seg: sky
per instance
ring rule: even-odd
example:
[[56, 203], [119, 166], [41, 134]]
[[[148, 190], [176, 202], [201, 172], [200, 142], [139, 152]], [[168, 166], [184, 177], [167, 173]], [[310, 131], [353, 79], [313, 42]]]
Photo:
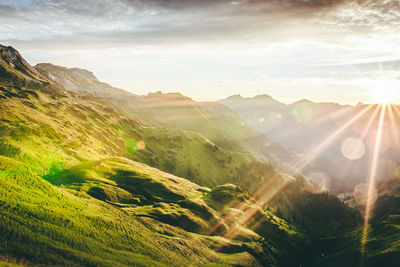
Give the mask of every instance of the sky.
[[0, 0], [0, 44], [14, 46], [32, 65], [42, 62], [47, 62], [68, 67], [78, 67], [90, 70], [102, 81], [137, 94], [145, 94], [156, 91], [171, 92], [180, 92], [199, 101], [214, 101], [235, 94], [248, 97], [261, 94], [268, 94], [281, 101], [287, 103], [306, 98], [315, 101], [330, 101], [349, 104], [374, 102], [373, 93], [390, 84], [396, 87], [400, 76], [400, 0], [85, 0]]

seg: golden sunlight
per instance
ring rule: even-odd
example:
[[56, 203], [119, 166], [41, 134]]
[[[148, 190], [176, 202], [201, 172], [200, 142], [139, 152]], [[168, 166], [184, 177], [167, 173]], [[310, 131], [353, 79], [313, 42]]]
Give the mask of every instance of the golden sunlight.
[[375, 102], [384, 104], [393, 103], [399, 102], [400, 96], [400, 85], [399, 81], [395, 80], [381, 80], [376, 83], [372, 89], [371, 93], [372, 95], [372, 100]]

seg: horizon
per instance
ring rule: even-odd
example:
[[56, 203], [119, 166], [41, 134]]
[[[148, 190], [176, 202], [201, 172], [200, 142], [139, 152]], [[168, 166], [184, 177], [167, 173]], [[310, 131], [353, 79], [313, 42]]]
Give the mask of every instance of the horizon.
[[[319, 104], [324, 103], [331, 103], [346, 106], [369, 105], [374, 105], [379, 104], [379, 101], [370, 100], [365, 102], [361, 101], [347, 103], [333, 100], [334, 99], [328, 100], [321, 99], [319, 100], [314, 100], [311, 96], [311, 98], [292, 97], [292, 101], [285, 100], [287, 101], [282, 100], [267, 92], [261, 92], [258, 94], [253, 95], [242, 93], [233, 93], [229, 95], [222, 96], [221, 98], [207, 99], [198, 99], [194, 96], [184, 94], [182, 91], [176, 90], [166, 91], [161, 89], [157, 90], [148, 91], [142, 90], [144, 92], [141, 93], [116, 86], [113, 84], [103, 80], [98, 77], [92, 70], [83, 68], [78, 66], [70, 66], [58, 65], [51, 62], [36, 62], [31, 64], [30, 60], [28, 58], [24, 57], [24, 53], [21, 52], [16, 48], [10, 45], [4, 44], [0, 44], [6, 46], [10, 46], [20, 52], [25, 59], [30, 65], [35, 66], [39, 64], [50, 64], [61, 67], [64, 67], [68, 69], [76, 69], [85, 70], [90, 72], [100, 81], [108, 84], [113, 87], [118, 88], [130, 93], [138, 95], [140, 97], [144, 97], [150, 94], [160, 92], [164, 94], [173, 94], [178, 93], [195, 101], [200, 103], [205, 102], [218, 102], [227, 98], [235, 96], [239, 96], [244, 99], [250, 99], [255, 98], [259, 96], [269, 96], [274, 100], [280, 103], [287, 105], [295, 104], [295, 103], [303, 101], [308, 101]], [[391, 104], [399, 104], [394, 102]]]

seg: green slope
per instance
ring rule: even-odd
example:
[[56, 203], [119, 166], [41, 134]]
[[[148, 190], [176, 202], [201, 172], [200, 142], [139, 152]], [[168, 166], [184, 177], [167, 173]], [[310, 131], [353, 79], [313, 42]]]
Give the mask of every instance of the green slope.
[[[151, 93], [145, 96], [139, 96], [126, 92], [122, 97], [120, 89], [106, 86], [95, 78], [88, 70], [70, 69], [50, 64], [39, 64], [34, 67], [44, 76], [49, 77], [56, 82], [75, 92], [91, 100], [113, 108], [129, 118], [140, 121], [152, 127], [156, 127], [180, 129], [199, 133], [221, 148], [226, 150], [251, 154], [259, 159], [273, 164], [278, 170], [298, 175], [297, 170], [293, 170], [293, 162], [299, 161], [304, 155], [289, 151], [271, 141], [255, 128], [250, 127], [249, 122], [242, 120], [238, 114], [223, 104], [212, 102], [197, 102], [179, 93], [169, 93], [165, 94], [161, 92]], [[320, 172], [323, 168], [329, 165], [322, 159], [316, 164], [308, 166], [302, 170], [302, 174]], [[267, 125], [268, 118], [263, 115], [262, 121], [258, 122], [261, 114], [252, 114], [257, 117], [257, 123]]]
[[143, 122], [154, 127], [162, 127], [175, 128], [198, 132], [222, 148], [234, 151], [250, 153], [260, 158], [279, 164], [286, 162], [291, 155], [281, 147], [272, 143], [257, 131], [250, 127], [234, 112], [222, 104], [211, 102], [197, 102], [178, 93], [172, 93], [164, 94], [159, 92], [140, 97], [117, 88], [112, 87], [99, 81], [90, 71], [74, 68], [70, 69], [46, 63], [34, 66], [43, 76], [48, 77], [68, 89], [93, 100], [114, 108], [129, 117]]
[[158, 168], [164, 171], [184, 177], [199, 184], [207, 186], [213, 186], [225, 183], [234, 183], [245, 187], [252, 191], [257, 189], [262, 183], [276, 176], [280, 176], [271, 165], [267, 164], [255, 159], [252, 155], [238, 152], [234, 152], [223, 149], [198, 133], [170, 128], [162, 128], [144, 127], [137, 131], [144, 142], [145, 149], [139, 149], [136, 151], [131, 151], [128, 156], [132, 159], [137, 160]]
[[[115, 156], [126, 156], [171, 173], [188, 178], [202, 185], [213, 186], [229, 182], [233, 182], [244, 185], [251, 179], [254, 189], [264, 180], [275, 175], [275, 171], [270, 165], [262, 163], [250, 154], [228, 151], [213, 143], [206, 138], [195, 132], [169, 128], [163, 128], [145, 127], [141, 122], [131, 119], [109, 107], [74, 96], [61, 96], [55, 99], [44, 93], [27, 89], [3, 85], [4, 91], [0, 91], [0, 101], [2, 112], [0, 116], [0, 155], [9, 156], [36, 166], [44, 172], [54, 164], [61, 164], [67, 167], [84, 160], [93, 160]], [[257, 164], [261, 165], [256, 170], [255, 177], [249, 177], [239, 183], [239, 179], [245, 175], [241, 169], [244, 165]], [[144, 142], [144, 148], [134, 150], [137, 142]]]
[[[1, 217], [0, 254], [10, 259], [23, 260], [31, 264], [103, 266], [154, 266], [245, 265], [275, 264], [287, 261], [284, 255], [294, 250], [303, 239], [294, 228], [261, 207], [242, 191], [233, 185], [218, 187], [212, 190], [139, 163], [120, 158], [116, 158], [79, 164], [54, 176], [50, 175], [44, 176], [50, 183], [32, 173], [27, 167], [12, 160], [2, 157], [1, 164], [14, 167], [1, 171], [0, 189]], [[254, 214], [249, 222], [238, 225], [236, 217], [248, 212]], [[230, 205], [221, 206], [221, 196], [225, 196], [223, 202]], [[291, 261], [300, 260], [293, 257]], [[51, 184], [62, 185], [57, 187]]]
[[315, 244], [317, 248], [316, 254], [312, 260], [303, 265], [304, 266], [363, 266], [369, 267], [378, 266], [398, 266], [400, 255], [400, 246], [399, 242], [400, 238], [400, 215], [391, 215], [385, 219], [373, 222], [369, 227], [364, 250], [362, 247], [363, 232], [361, 228], [357, 228], [337, 233], [336, 235], [320, 239]]
[[[241, 167], [259, 161], [249, 154], [229, 151], [221, 148], [199, 134], [183, 130], [174, 129], [145, 127], [141, 123], [128, 118], [118, 112], [94, 102], [86, 101], [78, 98], [64, 97], [53, 99], [45, 94], [23, 88], [19, 89], [7, 86], [7, 94], [0, 91], [0, 96], [5, 96], [0, 101], [2, 109], [0, 116], [0, 155], [13, 157], [45, 171], [54, 164], [62, 164], [68, 167], [83, 160], [91, 160], [114, 156], [126, 156], [177, 175], [184, 176], [202, 185], [213, 186], [219, 184], [238, 181]], [[263, 163], [264, 169], [259, 168], [258, 177], [254, 177], [254, 182], [273, 176], [275, 172], [271, 166]], [[136, 142], [144, 142], [145, 148], [134, 150]], [[16, 96], [9, 96], [10, 92]]]
[[[236, 182], [251, 189], [267, 179], [282, 179], [271, 166], [259, 161], [249, 154], [225, 150], [201, 135], [192, 131], [164, 128], [151, 128], [109, 107], [80, 97], [63, 89], [45, 77], [29, 77], [36, 85], [32, 88], [32, 83], [17, 85], [11, 80], [1, 81], [0, 100], [1, 109], [0, 118], [0, 213], [1, 217], [0, 254], [1, 260], [9, 262], [48, 265], [102, 265], [106, 266], [133, 265], [153, 266], [162, 265], [186, 266], [213, 265], [243, 265], [247, 266], [296, 262], [301, 260], [303, 253], [297, 253], [300, 242], [308, 241], [293, 227], [256, 203], [246, 192], [233, 185], [221, 185], [226, 182]], [[183, 179], [120, 156], [126, 156], [137, 161], [141, 161], [212, 187], [219, 185], [213, 189], [202, 187]], [[19, 55], [15, 54], [16, 59], [27, 64]]]

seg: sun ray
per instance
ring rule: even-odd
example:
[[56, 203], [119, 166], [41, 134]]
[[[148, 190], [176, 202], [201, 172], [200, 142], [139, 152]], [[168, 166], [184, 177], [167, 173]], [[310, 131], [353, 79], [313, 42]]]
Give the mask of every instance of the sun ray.
[[[379, 105], [376, 105], [376, 108], [375, 108], [373, 113], [369, 119], [366, 125], [359, 136], [359, 138], [362, 142], [365, 139], [372, 126], [373, 122], [375, 122], [377, 115], [378, 117], [379, 109], [380, 111]], [[348, 160], [343, 168], [344, 171], [346, 171], [352, 166], [353, 162]]]
[[[280, 192], [284, 189], [289, 182], [287, 181], [281, 181], [278, 179], [271, 179], [269, 183], [265, 183], [255, 194], [261, 206], [264, 206]], [[319, 154], [325, 150], [338, 136], [359, 119], [375, 105], [369, 105], [364, 108], [352, 118], [330, 136], [322, 143], [311, 152], [314, 154]], [[294, 162], [293, 166], [298, 174], [302, 169], [313, 161], [315, 157], [301, 160]], [[239, 225], [245, 225], [256, 212], [256, 210], [248, 210], [250, 211], [245, 211], [238, 221]], [[237, 235], [237, 227], [229, 229], [224, 236], [229, 240], [233, 240]], [[218, 221], [215, 224], [211, 226], [209, 232], [214, 231], [218, 226]], [[277, 183], [271, 186], [271, 181]], [[239, 209], [242, 207], [235, 207]]]
[[382, 103], [381, 110], [378, 125], [374, 148], [369, 178], [368, 179], [368, 191], [366, 205], [365, 210], [364, 221], [361, 240], [361, 267], [363, 264], [363, 259], [365, 254], [365, 250], [368, 234], [369, 227], [369, 223], [372, 213], [374, 202], [373, 198], [374, 194], [376, 178], [377, 173], [378, 169], [378, 164], [381, 145], [385, 116], [387, 105]]
[[[394, 112], [395, 112], [397, 107], [395, 105], [391, 104], [389, 104], [388, 107], [389, 120], [390, 122], [392, 139], [394, 143], [395, 148], [398, 149], [400, 146], [400, 138], [399, 133], [397, 130], [396, 121]], [[399, 113], [396, 114], [399, 115]]]
[[[360, 111], [326, 139], [318, 146], [312, 150], [312, 154], [317, 155], [324, 151], [334, 140], [340, 136], [344, 131], [358, 120], [374, 107], [376, 107], [361, 134], [361, 138], [364, 139], [372, 125], [372, 124], [381, 109], [381, 114], [379, 120], [380, 135], [376, 137], [381, 139], [383, 128], [383, 124], [385, 113], [386, 105], [368, 105]], [[231, 224], [224, 235], [226, 242], [219, 247], [217, 251], [219, 250], [240, 234], [240, 226], [248, 226], [252, 220], [252, 218], [257, 211], [256, 209], [245, 210], [242, 204], [237, 205], [233, 202], [228, 204], [229, 207], [241, 210], [243, 213], [234, 224]], [[289, 182], [281, 180], [275, 178], [264, 184], [255, 194], [259, 203], [263, 207], [280, 192], [284, 189]], [[314, 160], [314, 157], [309, 158], [296, 161], [293, 165], [298, 173], [306, 166]], [[220, 226], [222, 220], [211, 223], [207, 233], [210, 234]], [[374, 159], [374, 175], [370, 174], [375, 178], [378, 160]], [[253, 230], [259, 226], [261, 222], [256, 222], [251, 225]], [[226, 213], [221, 218], [226, 220], [229, 215]], [[370, 179], [372, 182], [371, 186], [374, 186], [374, 182]], [[380, 146], [380, 143], [375, 146]]]
[[327, 149], [332, 142], [342, 133], [350, 126], [354, 123], [370, 110], [373, 106], [374, 105], [369, 105], [363, 109], [356, 115], [347, 122], [341, 127], [337, 130], [309, 153], [310, 156], [302, 159], [294, 163], [293, 166], [289, 172], [291, 171], [295, 173], [295, 174], [299, 174], [305, 167], [315, 160], [316, 156], [316, 155], [320, 155], [323, 151]]
[[363, 140], [367, 135], [369, 131], [379, 112], [381, 106], [377, 105], [374, 111], [374, 112], [371, 117], [368, 121], [366, 126], [364, 130], [360, 136], [360, 139]]

